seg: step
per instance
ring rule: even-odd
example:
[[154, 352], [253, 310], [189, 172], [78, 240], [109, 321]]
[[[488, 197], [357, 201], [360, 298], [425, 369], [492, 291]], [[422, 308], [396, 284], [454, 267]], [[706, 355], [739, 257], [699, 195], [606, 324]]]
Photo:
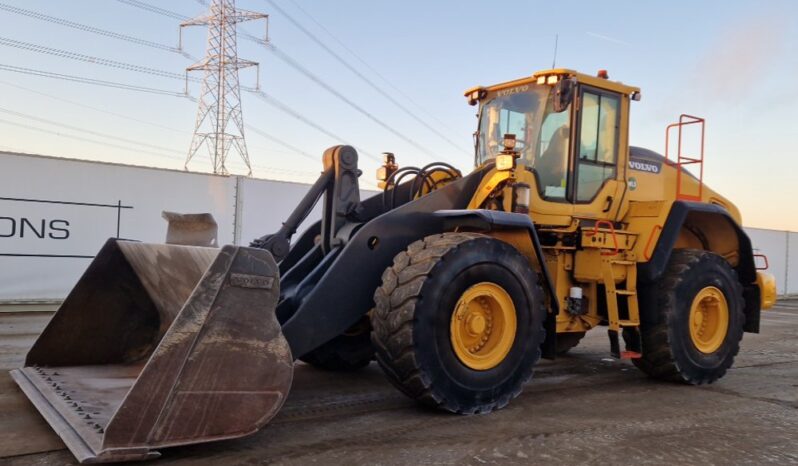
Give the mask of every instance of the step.
[[626, 296], [634, 296], [637, 294], [636, 291], [626, 290], [620, 290], [616, 289], [615, 291], [617, 295]]
[[639, 327], [639, 322], [635, 322], [627, 320], [620, 320], [618, 323], [620, 327]]
[[626, 260], [614, 260], [610, 262], [614, 265], [621, 265], [630, 266], [638, 264], [634, 261]]

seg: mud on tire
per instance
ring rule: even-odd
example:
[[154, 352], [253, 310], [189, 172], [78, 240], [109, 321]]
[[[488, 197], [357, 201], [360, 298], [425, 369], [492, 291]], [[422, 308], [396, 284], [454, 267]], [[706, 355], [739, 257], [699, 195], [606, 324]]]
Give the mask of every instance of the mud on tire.
[[[653, 309], [643, 310], [641, 328], [643, 352], [642, 358], [633, 360], [636, 366], [645, 373], [658, 379], [695, 384], [712, 383], [724, 375], [738, 352], [743, 333], [744, 317], [744, 303], [741, 285], [733, 268], [721, 257], [708, 251], [686, 249], [673, 251], [668, 267], [658, 284], [644, 291], [649, 296], [641, 296], [643, 302], [652, 303]], [[699, 351], [690, 336], [690, 310], [694, 298], [704, 287], [713, 286], [721, 291], [726, 300], [728, 311], [728, 329], [718, 349], [709, 354]]]
[[[372, 315], [372, 339], [376, 352], [376, 359], [390, 381], [405, 394], [427, 405], [458, 413], [480, 413], [502, 408], [521, 392], [522, 386], [532, 375], [534, 365], [540, 357], [540, 346], [544, 338], [543, 322], [545, 315], [542, 292], [537, 275], [518, 251], [504, 242], [476, 233], [445, 233], [427, 237], [414, 243], [395, 257], [393, 266], [386, 268], [382, 278], [382, 285], [375, 293], [376, 308]], [[490, 282], [501, 286], [513, 301], [517, 323], [515, 336], [509, 351], [496, 366], [486, 370], [472, 370], [458, 359], [450, 339], [450, 322], [459, 298], [469, 287], [482, 282]]]

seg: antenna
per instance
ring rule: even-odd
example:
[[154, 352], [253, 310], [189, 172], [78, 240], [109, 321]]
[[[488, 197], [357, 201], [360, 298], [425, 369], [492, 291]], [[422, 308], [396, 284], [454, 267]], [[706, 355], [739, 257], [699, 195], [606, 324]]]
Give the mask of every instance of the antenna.
[[244, 136], [244, 125], [241, 104], [238, 69], [259, 65], [255, 62], [239, 59], [237, 53], [236, 24], [244, 21], [269, 18], [265, 14], [236, 9], [234, 0], [212, 0], [208, 14], [183, 22], [181, 28], [189, 26], [208, 25], [208, 38], [206, 56], [199, 62], [187, 68], [187, 72], [194, 71], [204, 71], [204, 76], [193, 138], [185, 164], [186, 170], [190, 161], [205, 144], [208, 148], [213, 164], [213, 174], [228, 174], [225, 164], [226, 158], [231, 147], [235, 148], [245, 163], [251, 176], [251, 167]]
[[553, 60], [552, 69], [556, 68], [557, 49], [558, 47], [558, 32], [555, 36], [554, 53]]

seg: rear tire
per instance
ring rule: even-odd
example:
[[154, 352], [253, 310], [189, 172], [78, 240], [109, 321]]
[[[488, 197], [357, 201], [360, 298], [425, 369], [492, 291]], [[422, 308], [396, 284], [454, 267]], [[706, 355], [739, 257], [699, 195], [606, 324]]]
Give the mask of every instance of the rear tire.
[[733, 363], [743, 335], [744, 315], [744, 303], [741, 285], [733, 268], [722, 257], [707, 251], [686, 249], [673, 251], [668, 267], [658, 285], [645, 292], [655, 294], [641, 297], [643, 302], [655, 303], [652, 311], [643, 316], [641, 324], [642, 346], [642, 358], [632, 360], [638, 368], [650, 376], [658, 379], [695, 384], [711, 383], [722, 377]]
[[572, 348], [576, 347], [584, 336], [585, 336], [586, 332], [568, 332], [564, 333], [558, 333], [556, 336], [556, 355], [563, 355], [570, 351]]
[[[445, 233], [418, 240], [394, 258], [394, 265], [384, 270], [382, 286], [375, 293], [376, 308], [372, 315], [372, 339], [376, 352], [376, 359], [390, 381], [405, 394], [427, 405], [458, 413], [482, 413], [502, 408], [521, 392], [523, 384], [532, 376], [533, 368], [540, 356], [540, 346], [544, 338], [543, 322], [546, 314], [537, 274], [530, 267], [527, 260], [514, 248], [506, 243], [477, 233]], [[459, 345], [457, 338], [469, 334], [458, 327], [467, 321], [475, 324], [476, 344]], [[470, 301], [463, 301], [475, 290], [490, 290]]]
[[300, 360], [320, 369], [331, 371], [350, 372], [365, 368], [374, 358], [374, 350], [370, 338], [370, 324], [367, 316], [343, 334], [338, 336], [321, 346], [301, 357]]

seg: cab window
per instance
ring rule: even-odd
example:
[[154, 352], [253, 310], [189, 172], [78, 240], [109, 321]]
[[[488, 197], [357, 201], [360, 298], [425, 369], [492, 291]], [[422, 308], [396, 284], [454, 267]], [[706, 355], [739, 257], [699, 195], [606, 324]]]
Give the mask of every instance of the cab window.
[[537, 157], [533, 165], [538, 177], [540, 192], [543, 197], [548, 200], [565, 200], [568, 167], [571, 111], [569, 106], [567, 110], [557, 113], [553, 112], [550, 101], [541, 128]]
[[582, 95], [580, 116], [577, 177], [576, 194], [576, 202], [588, 202], [594, 198], [606, 180], [616, 178], [619, 105], [619, 96], [597, 93], [585, 90]]

